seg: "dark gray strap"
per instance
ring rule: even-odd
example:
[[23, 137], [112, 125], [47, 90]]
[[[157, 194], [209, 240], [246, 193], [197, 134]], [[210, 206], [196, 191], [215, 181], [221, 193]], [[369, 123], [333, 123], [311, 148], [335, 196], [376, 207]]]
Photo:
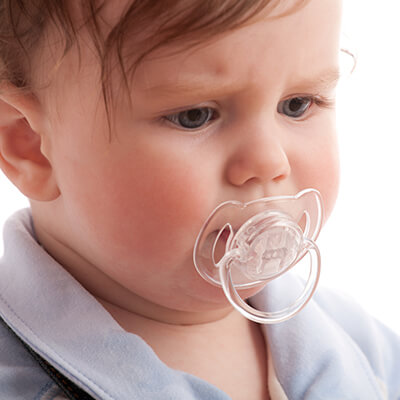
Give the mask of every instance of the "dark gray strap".
[[68, 399], [75, 400], [94, 400], [94, 398], [92, 397], [62, 374], [37, 353], [14, 332], [2, 318], [0, 315], [0, 320], [7, 328], [20, 342], [34, 359], [48, 375], [59, 387], [67, 397]]

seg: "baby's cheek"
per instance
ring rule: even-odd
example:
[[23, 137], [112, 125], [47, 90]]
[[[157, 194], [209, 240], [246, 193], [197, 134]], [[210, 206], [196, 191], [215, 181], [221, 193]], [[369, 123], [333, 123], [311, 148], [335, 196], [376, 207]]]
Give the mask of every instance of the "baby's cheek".
[[324, 202], [325, 220], [329, 217], [334, 207], [339, 189], [340, 173], [339, 156], [338, 156], [336, 140], [332, 138], [332, 143], [331, 148], [324, 153], [319, 161], [320, 169], [318, 176], [318, 183]]
[[[205, 185], [205, 180], [201, 173], [195, 169], [176, 167], [166, 169], [150, 166], [146, 169], [146, 173], [134, 178], [135, 185], [131, 186], [124, 201], [129, 210], [129, 218], [131, 226], [128, 230], [132, 237], [121, 238], [124, 242], [128, 241], [137, 256], [147, 261], [158, 261], [162, 259], [166, 262], [172, 261], [176, 262], [177, 255], [186, 256], [191, 253], [197, 234], [209, 212], [209, 197]], [[125, 218], [121, 215], [121, 219]]]
[[339, 160], [337, 150], [336, 139], [333, 137], [325, 136], [326, 141], [314, 149], [309, 151], [310, 157], [299, 157], [296, 162], [297, 163], [293, 168], [296, 172], [300, 187], [303, 189], [308, 187], [318, 189], [322, 195], [325, 214], [325, 219], [327, 219], [332, 211], [336, 200], [339, 183]]

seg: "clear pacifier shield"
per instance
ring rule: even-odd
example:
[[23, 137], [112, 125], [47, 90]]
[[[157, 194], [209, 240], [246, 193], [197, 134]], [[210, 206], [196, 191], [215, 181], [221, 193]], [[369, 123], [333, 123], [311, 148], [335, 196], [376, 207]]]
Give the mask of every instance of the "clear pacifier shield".
[[[258, 323], [271, 324], [287, 320], [300, 311], [308, 302], [315, 290], [320, 275], [320, 253], [314, 241], [319, 233], [322, 221], [322, 204], [319, 192], [313, 189], [306, 189], [293, 196], [284, 196], [264, 198], [244, 204], [236, 201], [230, 201], [223, 203], [214, 210], [204, 224], [197, 238], [194, 249], [194, 263], [199, 274], [210, 283], [221, 287], [227, 299], [243, 316]], [[237, 288], [247, 288], [272, 281], [293, 267], [307, 252], [310, 257], [308, 278], [303, 291], [292, 304], [282, 310], [270, 312], [255, 309], [245, 302], [237, 292]]]
[[229, 201], [221, 204], [213, 211], [204, 224], [197, 238], [194, 249], [194, 263], [197, 270], [203, 278], [214, 285], [221, 286], [220, 267], [229, 262], [230, 280], [235, 288], [249, 288], [274, 279], [289, 269], [307, 253], [306, 240], [315, 241], [319, 233], [322, 221], [322, 204], [319, 192], [313, 189], [306, 189], [293, 196], [280, 196], [264, 198], [246, 203], [235, 201]]

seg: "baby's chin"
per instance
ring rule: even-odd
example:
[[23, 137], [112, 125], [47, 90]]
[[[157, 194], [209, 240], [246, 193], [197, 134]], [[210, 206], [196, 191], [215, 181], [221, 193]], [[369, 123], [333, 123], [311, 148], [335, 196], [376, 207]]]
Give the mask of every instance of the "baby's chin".
[[[210, 283], [201, 277], [194, 268], [182, 268], [180, 275], [170, 275], [158, 280], [149, 286], [144, 285], [130, 289], [133, 295], [129, 296], [130, 300], [129, 308], [136, 314], [161, 322], [172, 324], [186, 325], [204, 323], [215, 321], [224, 317], [233, 311], [233, 307], [226, 297], [222, 288]], [[238, 291], [239, 294], [244, 300], [254, 295], [262, 289], [263, 285], [260, 286]]]
[[[193, 285], [190, 292], [185, 291], [184, 295], [187, 299], [178, 304], [173, 305], [175, 309], [183, 312], [214, 313], [218, 314], [220, 312], [225, 313], [233, 308], [232, 306], [226, 297], [222, 287], [219, 287], [212, 284], [199, 277], [200, 281], [196, 282], [196, 285]], [[241, 298], [245, 300], [253, 296], [264, 288], [264, 285], [254, 287], [240, 290], [237, 290]]]

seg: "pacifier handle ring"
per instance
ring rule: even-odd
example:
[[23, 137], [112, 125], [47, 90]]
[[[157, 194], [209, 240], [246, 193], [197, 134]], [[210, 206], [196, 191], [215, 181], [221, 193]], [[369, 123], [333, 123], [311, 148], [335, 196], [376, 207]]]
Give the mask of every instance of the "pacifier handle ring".
[[303, 291], [296, 301], [291, 305], [279, 311], [271, 312], [261, 311], [252, 307], [243, 300], [239, 295], [233, 284], [231, 274], [231, 262], [235, 257], [230, 257], [224, 262], [219, 265], [219, 273], [222, 287], [227, 298], [234, 308], [238, 310], [243, 316], [255, 322], [263, 324], [273, 324], [285, 321], [297, 314], [309, 301], [315, 291], [320, 275], [321, 259], [319, 250], [315, 242], [310, 239], [303, 239], [304, 249], [310, 256], [310, 270], [307, 282]]

